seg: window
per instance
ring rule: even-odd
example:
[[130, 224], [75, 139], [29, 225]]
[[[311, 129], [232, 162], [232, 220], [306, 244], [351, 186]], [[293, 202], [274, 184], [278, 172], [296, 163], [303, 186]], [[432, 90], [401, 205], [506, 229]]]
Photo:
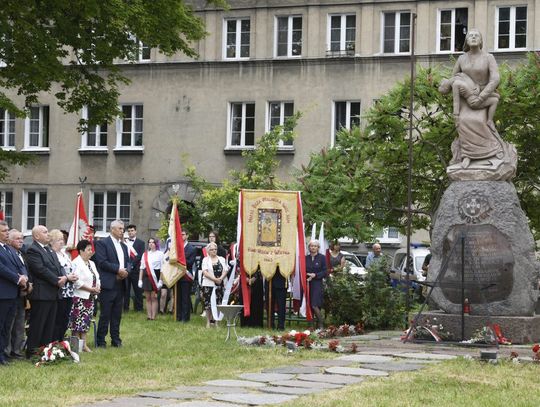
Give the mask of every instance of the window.
[[298, 16], [290, 16], [286, 17], [277, 17], [276, 36], [276, 50], [275, 55], [278, 57], [300, 57], [302, 53], [302, 17]]
[[25, 121], [25, 139], [24, 148], [32, 150], [35, 149], [48, 149], [49, 145], [49, 106], [33, 106], [29, 108], [29, 114]]
[[15, 149], [15, 115], [5, 109], [0, 108], [0, 148], [6, 150]]
[[408, 12], [397, 12], [383, 13], [383, 53], [406, 53], [410, 52], [411, 19], [411, 14]]
[[356, 126], [356, 127], [360, 125], [360, 101], [335, 101], [334, 104], [334, 121], [332, 140], [332, 145], [335, 140], [336, 133], [343, 128], [349, 130]]
[[29, 232], [34, 226], [41, 225], [46, 225], [47, 199], [47, 192], [39, 191], [25, 191], [24, 194], [23, 219], [23, 224], [22, 226], [23, 232]]
[[458, 8], [456, 9], [439, 10], [439, 20], [437, 38], [437, 52], [462, 52], [468, 26], [468, 8]]
[[3, 219], [7, 222], [10, 227], [13, 227], [13, 216], [13, 191], [0, 191], [0, 210], [3, 214]]
[[250, 19], [230, 19], [225, 21], [225, 26], [224, 24], [225, 31], [224, 35], [225, 41], [225, 47], [224, 51], [225, 59], [234, 59], [249, 58], [250, 54]]
[[116, 149], [143, 149], [143, 104], [130, 104], [121, 106], [123, 117], [117, 119], [117, 142]]
[[134, 41], [137, 46], [135, 58], [138, 62], [149, 61], [151, 58], [151, 47], [148, 46], [143, 43], [139, 38], [132, 36], [132, 40]]
[[255, 103], [249, 103], [244, 102], [240, 103], [230, 103], [229, 126], [229, 147], [250, 147], [254, 146], [255, 131], [254, 133], [255, 125]]
[[[82, 133], [81, 149], [107, 149], [107, 122], [99, 125], [90, 125], [89, 123], [87, 130]], [[84, 107], [82, 113], [82, 118], [89, 121], [92, 117], [92, 112], [86, 107]]]
[[354, 55], [355, 47], [356, 25], [356, 15], [329, 15], [328, 51], [330, 51], [330, 55], [334, 56], [339, 55]]
[[130, 223], [130, 192], [108, 191], [92, 191], [91, 196], [92, 221], [97, 232], [106, 233], [109, 231], [111, 222], [117, 219], [122, 220], [126, 225]]
[[526, 48], [527, 14], [527, 6], [513, 6], [511, 7], [498, 7], [496, 10], [496, 17], [497, 21], [496, 26], [496, 43], [495, 48], [501, 50], [524, 49]]
[[[269, 107], [268, 116], [268, 124], [267, 131], [271, 130], [277, 126], [283, 126], [286, 120], [294, 114], [294, 102], [269, 102], [268, 109]], [[279, 143], [279, 147], [293, 147], [293, 140], [285, 141], [281, 140]]]
[[400, 238], [399, 229], [395, 227], [385, 227], [383, 228], [378, 230], [375, 234], [375, 238], [381, 243], [398, 243], [400, 242]]

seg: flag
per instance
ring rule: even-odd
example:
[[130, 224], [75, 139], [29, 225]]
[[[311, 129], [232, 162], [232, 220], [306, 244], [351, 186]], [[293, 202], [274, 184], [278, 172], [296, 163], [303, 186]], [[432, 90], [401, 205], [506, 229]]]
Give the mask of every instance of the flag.
[[68, 239], [66, 243], [67, 249], [71, 251], [72, 258], [78, 257], [78, 253], [76, 247], [79, 241], [85, 239], [89, 240], [93, 243], [93, 237], [88, 223], [88, 219], [85, 211], [83, 199], [83, 193], [79, 192], [77, 195], [75, 210], [73, 221], [69, 231]]
[[0, 221], [6, 220], [5, 219], [5, 215], [4, 200], [2, 199], [4, 194], [0, 194]]
[[178, 209], [176, 201], [173, 201], [173, 206], [171, 212], [168, 231], [169, 235], [170, 243], [168, 260], [163, 263], [161, 272], [162, 280], [168, 287], [172, 287], [181, 278], [185, 275], [187, 271], [185, 254], [184, 249], [184, 242], [182, 236], [182, 231]]

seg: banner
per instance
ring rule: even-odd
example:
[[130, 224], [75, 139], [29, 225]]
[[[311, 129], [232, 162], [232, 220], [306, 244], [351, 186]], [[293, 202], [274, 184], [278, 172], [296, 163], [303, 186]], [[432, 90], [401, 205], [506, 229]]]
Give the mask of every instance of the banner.
[[169, 235], [170, 243], [168, 258], [163, 262], [161, 272], [161, 279], [170, 288], [181, 278], [185, 275], [187, 270], [184, 249], [184, 242], [182, 236], [182, 232], [178, 210], [177, 203], [174, 199], [171, 212], [168, 231]]
[[268, 280], [272, 279], [278, 266], [282, 276], [287, 278], [295, 271], [296, 253], [297, 215], [297, 192], [289, 191], [242, 190], [242, 251], [241, 256], [243, 267], [249, 276], [253, 275], [259, 266], [263, 276]]
[[83, 193], [79, 192], [77, 196], [74, 217], [69, 232], [68, 238], [66, 245], [67, 250], [71, 250], [72, 258], [78, 257], [78, 253], [76, 247], [79, 241], [85, 239], [89, 240], [93, 243], [93, 235], [88, 223], [88, 219], [85, 211], [83, 197]]

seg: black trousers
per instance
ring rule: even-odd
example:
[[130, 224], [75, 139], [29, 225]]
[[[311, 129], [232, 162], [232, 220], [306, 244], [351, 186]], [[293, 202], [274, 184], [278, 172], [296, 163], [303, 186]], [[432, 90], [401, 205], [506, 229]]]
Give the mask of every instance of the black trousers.
[[285, 328], [286, 307], [286, 303], [287, 289], [278, 287], [272, 287], [272, 292], [271, 315], [270, 314], [272, 330], [275, 328], [275, 324], [274, 311], [277, 304], [277, 330], [284, 330]]
[[12, 323], [15, 316], [16, 304], [16, 299], [0, 299], [0, 361], [4, 361], [4, 350], [8, 344], [9, 333], [10, 333]]
[[40, 347], [48, 344], [53, 341], [53, 337], [57, 310], [58, 300], [30, 300], [31, 306], [27, 344], [27, 356], [35, 352]]
[[176, 319], [177, 321], [188, 322], [190, 319], [191, 309], [192, 305], [191, 300], [191, 295], [192, 281], [182, 281], [182, 280], [177, 283], [176, 288]]
[[124, 281], [125, 286], [124, 305], [124, 310], [129, 310], [130, 301], [131, 295], [131, 290], [133, 290], [133, 295], [134, 311], [143, 311], [143, 290], [138, 287], [139, 271], [130, 271], [127, 277]]
[[68, 326], [70, 313], [72, 306], [72, 298], [63, 298], [58, 300], [58, 304], [56, 316], [55, 321], [55, 326], [53, 336], [53, 340], [57, 340], [60, 341], [64, 339], [66, 331]]
[[100, 315], [98, 325], [96, 346], [101, 346], [106, 345], [105, 337], [107, 336], [110, 326], [110, 335], [112, 345], [120, 345], [122, 342], [120, 336], [120, 327], [123, 305], [123, 291], [123, 281], [116, 281], [114, 289], [102, 289], [99, 295]]

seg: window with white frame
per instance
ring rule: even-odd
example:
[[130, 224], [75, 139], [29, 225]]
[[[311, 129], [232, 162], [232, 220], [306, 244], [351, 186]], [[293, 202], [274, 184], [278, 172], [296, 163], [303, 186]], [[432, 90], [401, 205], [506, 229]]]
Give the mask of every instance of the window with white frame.
[[332, 145], [335, 140], [336, 135], [341, 129], [345, 129], [349, 130], [360, 125], [360, 101], [334, 101], [334, 122], [332, 140]]
[[7, 222], [9, 226], [13, 227], [13, 191], [0, 191], [0, 211], [3, 215], [3, 219]]
[[15, 148], [15, 115], [6, 109], [0, 108], [0, 148], [9, 150]]
[[250, 18], [243, 18], [241, 19], [226, 19], [224, 26], [224, 37], [225, 41], [224, 46], [224, 59], [238, 59], [249, 58], [250, 54]]
[[356, 15], [352, 14], [346, 15], [329, 15], [328, 48], [332, 55], [339, 54], [346, 54], [344, 55], [354, 54], [355, 48], [356, 26]]
[[47, 192], [43, 191], [24, 191], [23, 218], [22, 228], [24, 232], [31, 231], [34, 226], [41, 225], [46, 225], [47, 203]]
[[376, 231], [375, 236], [377, 240], [378, 241], [382, 243], [398, 243], [400, 240], [400, 236], [399, 229], [395, 227], [385, 227]]
[[[283, 126], [288, 118], [294, 115], [294, 102], [288, 102], [278, 101], [276, 102], [269, 102], [268, 107], [268, 122], [267, 131], [270, 131], [277, 126]], [[286, 141], [280, 140], [279, 145], [281, 147], [293, 147], [293, 140], [288, 140]]]
[[229, 136], [228, 138], [230, 147], [253, 147], [255, 138], [255, 103], [251, 102], [234, 102], [229, 105], [230, 112], [229, 115]]
[[437, 37], [437, 52], [459, 52], [463, 51], [463, 47], [468, 27], [468, 8], [456, 8], [454, 9], [443, 9], [439, 10], [438, 18]]
[[97, 233], [105, 234], [109, 231], [111, 222], [117, 219], [122, 220], [126, 225], [130, 223], [130, 192], [116, 191], [91, 191], [91, 197], [92, 221]]
[[526, 49], [527, 45], [527, 6], [509, 6], [507, 7], [498, 7], [496, 10], [496, 40], [495, 49], [502, 50]]
[[29, 109], [29, 113], [25, 120], [25, 138], [24, 149], [48, 149], [49, 145], [49, 106], [42, 105], [40, 106], [31, 106]]
[[275, 42], [276, 46], [275, 53], [276, 57], [300, 57], [302, 53], [302, 16], [288, 16], [286, 17], [276, 17], [276, 38]]
[[[86, 130], [82, 132], [81, 149], [107, 149], [107, 122], [97, 125], [92, 125], [88, 124]], [[91, 120], [92, 116], [92, 112], [89, 108], [85, 106], [82, 111], [82, 118], [85, 120]]]
[[123, 116], [117, 119], [117, 138], [116, 149], [143, 149], [143, 104], [126, 104], [121, 106], [122, 115]]
[[393, 53], [397, 54], [402, 53], [410, 53], [411, 21], [411, 13], [408, 11], [400, 11], [398, 12], [387, 12], [383, 13], [383, 53]]

